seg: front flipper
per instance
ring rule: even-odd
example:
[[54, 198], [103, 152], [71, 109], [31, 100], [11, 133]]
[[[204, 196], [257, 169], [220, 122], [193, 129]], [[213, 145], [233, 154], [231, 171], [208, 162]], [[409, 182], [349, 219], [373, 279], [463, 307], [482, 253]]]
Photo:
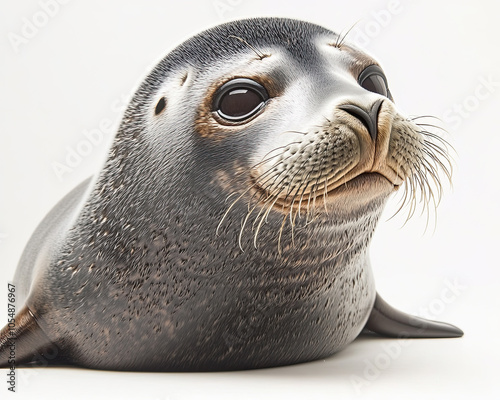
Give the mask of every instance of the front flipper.
[[383, 335], [392, 337], [413, 338], [442, 338], [459, 337], [463, 336], [463, 331], [453, 325], [441, 322], [433, 321], [410, 315], [395, 309], [387, 303], [377, 294], [374, 305], [366, 325], [364, 329]]
[[49, 360], [54, 358], [58, 352], [55, 346], [41, 329], [33, 313], [25, 306], [16, 315], [14, 321], [12, 321], [0, 331], [0, 368], [12, 368], [33, 361], [40, 360], [40, 357], [45, 360]]

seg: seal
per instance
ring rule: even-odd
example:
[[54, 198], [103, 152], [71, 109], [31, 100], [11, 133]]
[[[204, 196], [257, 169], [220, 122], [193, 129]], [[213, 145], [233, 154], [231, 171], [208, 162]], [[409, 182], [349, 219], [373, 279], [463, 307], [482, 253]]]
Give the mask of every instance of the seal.
[[377, 295], [368, 255], [370, 241], [387, 199], [402, 186], [411, 210], [420, 195], [429, 202], [439, 191], [439, 178], [450, 170], [445, 142], [416, 121], [398, 113], [380, 64], [335, 33], [314, 24], [290, 19], [265, 18], [236, 21], [217, 26], [189, 39], [166, 56], [143, 81], [128, 105], [102, 170], [62, 199], [40, 224], [27, 245], [15, 276], [22, 307], [0, 336], [0, 365], [8, 367], [12, 344], [17, 365], [42, 357], [53, 364], [66, 362], [89, 368], [146, 371], [206, 371], [260, 368], [304, 362], [330, 356], [347, 346], [364, 328], [382, 335], [412, 337], [458, 337], [463, 331], [451, 325], [412, 317], [391, 307]]

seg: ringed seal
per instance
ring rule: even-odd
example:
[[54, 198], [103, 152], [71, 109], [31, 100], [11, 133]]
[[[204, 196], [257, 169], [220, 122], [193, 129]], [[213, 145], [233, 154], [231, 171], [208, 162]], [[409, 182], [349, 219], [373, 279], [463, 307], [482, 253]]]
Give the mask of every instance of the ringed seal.
[[451, 325], [417, 318], [393, 309], [377, 295], [368, 257], [368, 246], [387, 198], [404, 184], [410, 203], [418, 190], [427, 199], [435, 193], [431, 183], [439, 184], [439, 172], [449, 173], [445, 142], [396, 110], [383, 70], [378, 62], [331, 31], [311, 23], [281, 18], [263, 18], [230, 22], [208, 30], [186, 41], [164, 58], [144, 80], [129, 103], [103, 169], [63, 198], [40, 224], [25, 249], [14, 279], [25, 306], [16, 315], [14, 333], [5, 326], [0, 337], [0, 366], [8, 366], [9, 341], [15, 336], [17, 364], [27, 363], [40, 355], [55, 363], [67, 362], [89, 368], [146, 371], [199, 371], [261, 368], [304, 362], [330, 356], [354, 340], [364, 328], [383, 335], [413, 337], [458, 337], [463, 331]]

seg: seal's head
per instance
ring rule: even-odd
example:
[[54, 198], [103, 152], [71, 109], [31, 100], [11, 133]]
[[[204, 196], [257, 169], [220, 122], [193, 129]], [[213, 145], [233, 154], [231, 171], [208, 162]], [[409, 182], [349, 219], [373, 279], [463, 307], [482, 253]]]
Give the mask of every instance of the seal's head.
[[[234, 22], [216, 27], [184, 43], [160, 63], [142, 85], [127, 111], [119, 137], [123, 141], [135, 141], [137, 146], [148, 146], [148, 160], [141, 160], [133, 169], [153, 167], [151, 183], [178, 194], [177, 199], [200, 199], [209, 208], [198, 207], [218, 218], [218, 230], [233, 223], [239, 228], [240, 247], [245, 228], [252, 226], [254, 246], [264, 221], [282, 216], [273, 231], [280, 238], [284, 227], [303, 225], [314, 219], [331, 223], [361, 214], [367, 209], [380, 209], [388, 196], [406, 182], [413, 194], [404, 198], [415, 200], [415, 192], [419, 190], [426, 200], [434, 194], [428, 179], [430, 175], [436, 182], [438, 168], [448, 171], [443, 144], [421, 126], [400, 114], [394, 104], [384, 72], [378, 62], [352, 45], [341, 40], [337, 34], [310, 23], [281, 19], [253, 19]], [[131, 157], [130, 145], [120, 156], [122, 145], [118, 139], [113, 150], [123, 159]]]

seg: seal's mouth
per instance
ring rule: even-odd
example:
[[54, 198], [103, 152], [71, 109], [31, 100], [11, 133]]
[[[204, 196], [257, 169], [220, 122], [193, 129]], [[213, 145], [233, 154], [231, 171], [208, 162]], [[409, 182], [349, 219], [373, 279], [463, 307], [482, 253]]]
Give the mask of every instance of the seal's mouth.
[[397, 190], [401, 185], [401, 183], [396, 183], [388, 177], [383, 174], [379, 172], [365, 172], [358, 175], [341, 185], [327, 192], [327, 196], [334, 196], [340, 191], [350, 191], [354, 190], [365, 189], [369, 186], [378, 185], [383, 184], [385, 187], [387, 184], [393, 188], [393, 190]]
[[[368, 202], [374, 198], [383, 195], [388, 195], [393, 192], [398, 190], [403, 182], [400, 178], [394, 181], [394, 180], [379, 172], [363, 172], [345, 181], [341, 181], [328, 185], [324, 184], [312, 188], [306, 192], [302, 193], [292, 193], [287, 196], [278, 196], [273, 203], [273, 208], [288, 214], [291, 210], [295, 211], [308, 212], [315, 208], [328, 206], [340, 201], [344, 204], [349, 201], [353, 207], [358, 204]], [[268, 202], [264, 200], [272, 197], [272, 194], [257, 186], [257, 190], [262, 194], [259, 197], [263, 205], [268, 205]]]
[[389, 177], [383, 173], [378, 171], [371, 171], [369, 172], [363, 172], [346, 181], [333, 186], [333, 187], [326, 192], [326, 196], [334, 198], [336, 196], [340, 193], [358, 191], [368, 192], [372, 189], [382, 186], [386, 189], [391, 187], [391, 191], [395, 191], [400, 187], [404, 180], [396, 174], [393, 176]]

